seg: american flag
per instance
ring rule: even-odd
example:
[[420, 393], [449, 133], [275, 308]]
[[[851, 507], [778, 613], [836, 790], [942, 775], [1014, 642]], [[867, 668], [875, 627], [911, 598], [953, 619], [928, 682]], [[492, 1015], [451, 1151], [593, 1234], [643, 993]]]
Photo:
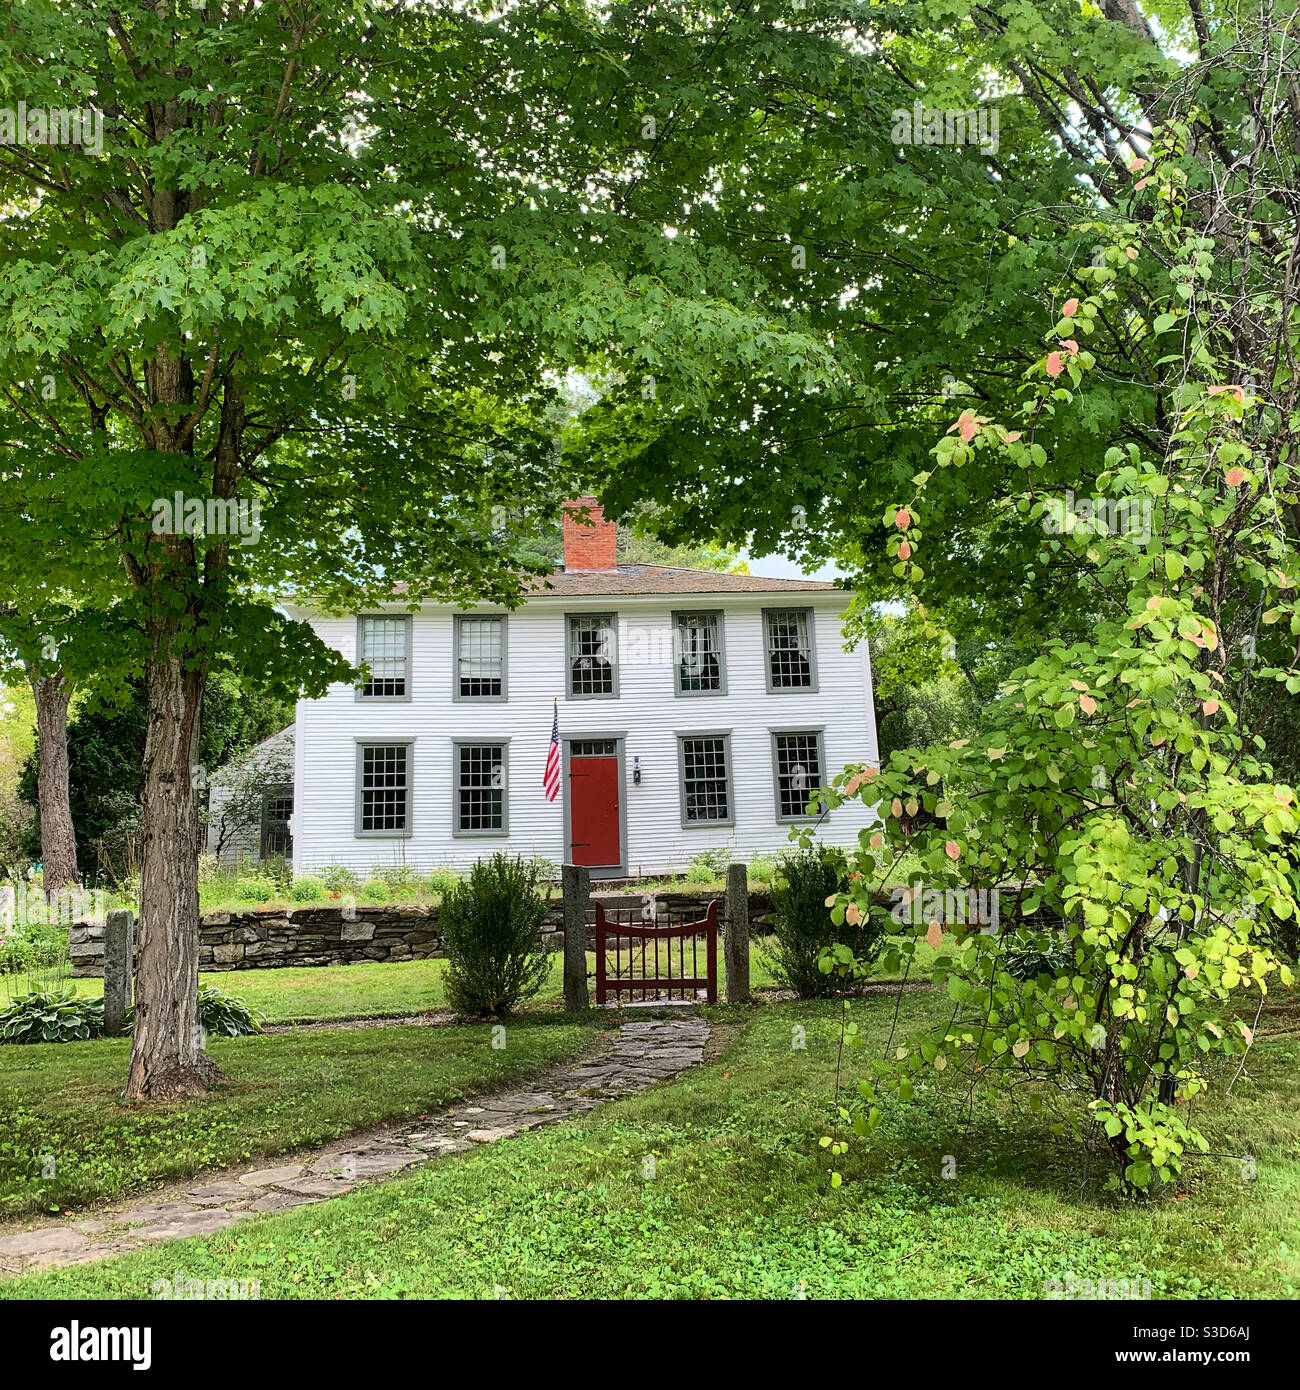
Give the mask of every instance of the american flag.
[[546, 800], [554, 802], [560, 787], [560, 753], [558, 723], [558, 702], [554, 708], [552, 735], [544, 769], [543, 784]]

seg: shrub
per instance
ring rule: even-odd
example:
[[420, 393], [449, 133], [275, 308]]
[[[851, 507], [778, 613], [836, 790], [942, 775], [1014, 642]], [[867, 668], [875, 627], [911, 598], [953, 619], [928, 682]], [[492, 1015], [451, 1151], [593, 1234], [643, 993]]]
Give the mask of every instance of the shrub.
[[419, 881], [419, 877], [411, 867], [405, 864], [379, 865], [372, 866], [371, 874], [373, 879], [382, 880], [392, 894], [407, 892], [413, 894]]
[[296, 902], [309, 902], [324, 898], [327, 892], [324, 883], [318, 878], [308, 876], [294, 880], [290, 892], [291, 899]]
[[428, 877], [426, 885], [428, 893], [435, 895], [444, 895], [460, 881], [459, 875], [449, 869], [436, 869]]
[[0, 1011], [0, 1042], [21, 1044], [31, 1043], [79, 1041], [99, 1036], [103, 1028], [103, 999], [78, 996], [71, 988], [60, 991], [38, 991], [17, 996]]
[[1074, 952], [1068, 940], [1060, 935], [1022, 929], [1008, 935], [1005, 941], [1002, 968], [1014, 978], [1023, 982], [1034, 980], [1043, 975], [1053, 978], [1070, 973], [1075, 965]]
[[[61, 990], [38, 991], [17, 996], [0, 1011], [0, 1043], [70, 1042], [100, 1037], [103, 1032], [103, 998], [78, 996], [71, 987]], [[207, 1032], [233, 1037], [261, 1032], [260, 1017], [249, 1005], [213, 986], [200, 984], [198, 994], [200, 1023]], [[127, 1011], [128, 1031], [133, 1021], [133, 1008]]]
[[261, 1033], [260, 1015], [242, 1000], [226, 994], [217, 987], [200, 984], [198, 993], [200, 1022], [207, 1033], [233, 1037]]
[[261, 903], [268, 901], [275, 893], [274, 885], [269, 879], [257, 877], [237, 879], [234, 891], [236, 899], [242, 902]]
[[438, 929], [445, 939], [448, 959], [446, 982], [447, 998], [454, 1008], [466, 1014], [485, 1017], [509, 1013], [520, 1003], [537, 995], [549, 972], [549, 957], [539, 939], [549, 906], [538, 890], [537, 864], [498, 853], [475, 864], [468, 877], [450, 886], [442, 899]]
[[390, 886], [381, 879], [373, 878], [363, 883], [358, 891], [358, 896], [368, 901], [378, 903], [387, 902], [390, 897]]
[[59, 966], [68, 959], [68, 931], [59, 923], [33, 921], [14, 924], [7, 928], [0, 924], [0, 974], [22, 974]]
[[770, 884], [776, 872], [776, 866], [773, 860], [765, 856], [757, 856], [748, 863], [747, 876], [750, 882], [766, 886]]
[[327, 867], [321, 871], [320, 877], [328, 891], [340, 893], [355, 889], [360, 881], [359, 876], [354, 870], [345, 866], [336, 865]]
[[833, 849], [809, 847], [788, 853], [777, 861], [772, 886], [773, 912], [773, 937], [767, 952], [776, 982], [806, 998], [831, 996], [841, 986], [838, 978], [819, 969], [819, 959], [824, 948], [837, 944], [848, 946], [863, 965], [873, 965], [885, 943], [887, 917], [874, 914], [855, 926], [835, 926], [825, 900], [847, 889], [847, 871], [842, 853]]
[[283, 855], [272, 855], [264, 859], [261, 864], [261, 874], [272, 882], [275, 892], [279, 897], [289, 894], [293, 879], [292, 863]]
[[686, 875], [687, 881], [694, 883], [708, 882], [725, 877], [731, 858], [730, 849], [723, 848], [700, 852], [691, 859]]

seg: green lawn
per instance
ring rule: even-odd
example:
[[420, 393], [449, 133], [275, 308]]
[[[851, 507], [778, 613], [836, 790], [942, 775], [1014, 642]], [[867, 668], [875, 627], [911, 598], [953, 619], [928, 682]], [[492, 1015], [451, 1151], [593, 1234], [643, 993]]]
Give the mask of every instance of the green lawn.
[[[595, 1023], [556, 1014], [507, 1025], [504, 1049], [494, 1049], [489, 1025], [333, 1030], [209, 1041], [209, 1053], [232, 1080], [194, 1103], [132, 1106], [121, 1101], [130, 1041], [108, 1038], [82, 1043], [0, 1047], [0, 1215], [9, 1216], [71, 1206], [77, 1209], [201, 1172], [331, 1139], [380, 1122], [425, 1113], [463, 1097], [527, 1078], [554, 1061], [580, 1052], [595, 1031]], [[56, 1159], [56, 1177], [42, 1179], [40, 1154]], [[375, 971], [405, 967], [370, 966]]]
[[[1216, 1153], [1255, 1155], [1259, 1176], [1248, 1183], [1234, 1160], [1213, 1158], [1191, 1163], [1183, 1191], [1134, 1207], [1100, 1193], [1079, 1194], [1080, 1150], [1042, 1127], [977, 1100], [972, 1121], [939, 1091], [889, 1114], [880, 1131], [837, 1162], [847, 1180], [837, 1192], [827, 1185], [828, 1158], [820, 1146], [835, 1065], [838, 1005], [794, 1003], [708, 1012], [722, 1041], [736, 1028], [721, 1060], [579, 1121], [519, 1136], [324, 1205], [248, 1223], [216, 1235], [0, 1285], [6, 1298], [148, 1297], [151, 1282], [183, 1267], [188, 1277], [259, 1279], [263, 1298], [510, 1297], [1041, 1298], [1047, 1277], [1148, 1279], [1155, 1297], [1294, 1297], [1300, 1268], [1300, 1043], [1294, 1038], [1260, 1042], [1235, 1095], [1202, 1115]], [[895, 999], [876, 995], [849, 1006], [877, 1051], [889, 1028]], [[904, 1027], [941, 1014], [943, 997], [912, 994], [901, 1001]], [[791, 1047], [798, 1027], [806, 1029], [806, 1051]], [[943, 1178], [945, 1155], [955, 1159], [955, 1176]]]
[[[308, 1022], [376, 1017], [410, 1016], [447, 1007], [444, 985], [445, 959], [407, 962], [201, 973], [202, 982], [217, 986], [260, 1010], [266, 1023]], [[562, 955], [555, 953], [548, 981], [529, 1009], [559, 1009], [563, 1000]], [[751, 944], [751, 987], [759, 990], [773, 987], [773, 978], [760, 943]], [[912, 978], [921, 980], [936, 952], [925, 943], [920, 943]], [[86, 978], [72, 981], [83, 995], [102, 993], [102, 980]], [[725, 964], [719, 947], [719, 992], [725, 991]], [[5, 992], [5, 977], [0, 977], [0, 1003], [8, 997]], [[588, 952], [588, 971], [595, 972], [594, 954]], [[877, 971], [877, 980], [891, 978]], [[594, 1001], [594, 982], [588, 981]]]

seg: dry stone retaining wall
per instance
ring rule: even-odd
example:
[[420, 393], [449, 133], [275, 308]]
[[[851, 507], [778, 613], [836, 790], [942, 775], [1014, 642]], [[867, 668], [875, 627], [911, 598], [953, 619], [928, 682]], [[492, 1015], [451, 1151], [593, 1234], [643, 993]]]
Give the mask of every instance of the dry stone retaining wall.
[[[211, 914], [201, 919], [199, 970], [220, 971], [263, 968], [324, 966], [379, 961], [404, 961], [445, 955], [438, 929], [438, 908], [413, 905], [359, 905], [350, 907], [253, 908], [243, 911]], [[69, 929], [73, 976], [103, 976], [104, 925], [82, 923]], [[719, 899], [720, 921], [725, 904], [721, 893], [656, 894], [660, 907], [674, 922], [702, 915], [711, 899]], [[592, 894], [591, 903], [603, 903], [613, 920], [638, 919], [645, 894]], [[555, 897], [542, 936], [551, 950], [563, 949], [562, 899]], [[750, 893], [750, 930], [761, 934], [770, 918], [771, 902], [766, 894]], [[594, 933], [589, 923], [588, 945], [594, 948]]]

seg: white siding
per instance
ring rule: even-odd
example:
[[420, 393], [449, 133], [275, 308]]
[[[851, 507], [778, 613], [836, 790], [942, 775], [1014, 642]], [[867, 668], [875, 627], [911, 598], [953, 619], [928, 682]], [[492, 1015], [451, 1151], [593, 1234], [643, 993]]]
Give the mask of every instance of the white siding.
[[[727, 846], [737, 858], [788, 847], [790, 826], [777, 820], [770, 730], [822, 728], [827, 777], [852, 761], [878, 759], [866, 642], [853, 654], [843, 651], [840, 627], [845, 595], [825, 591], [812, 593], [539, 599], [510, 614], [508, 624], [508, 700], [481, 704], [452, 702], [453, 610], [428, 607], [413, 616], [411, 700], [403, 704], [358, 702], [352, 688], [336, 684], [322, 699], [300, 701], [297, 714], [294, 852], [297, 873], [343, 863], [366, 875], [372, 866], [404, 862], [416, 868], [461, 867], [498, 848], [562, 863], [565, 859], [564, 796], [548, 804], [540, 788], [551, 728], [553, 697], [559, 696], [560, 735], [624, 735], [627, 872], [682, 871], [701, 850]], [[452, 739], [509, 738], [508, 837], [463, 838], [452, 835]], [[413, 739], [414, 784], [411, 834], [404, 838], [358, 838], [354, 832], [357, 742]], [[735, 826], [682, 827], [676, 734], [729, 728]], [[568, 699], [565, 694], [566, 613], [617, 611], [620, 630], [619, 696], [612, 699]], [[671, 613], [694, 608], [724, 610], [726, 695], [674, 695]], [[765, 607], [813, 607], [818, 684], [816, 692], [766, 692], [762, 612]], [[828, 843], [850, 844], [874, 820], [871, 810], [857, 803], [833, 811], [818, 833]], [[356, 617], [329, 618], [294, 609], [310, 619], [322, 639], [355, 660]], [[643, 782], [633, 786], [633, 758], [639, 758]]]

